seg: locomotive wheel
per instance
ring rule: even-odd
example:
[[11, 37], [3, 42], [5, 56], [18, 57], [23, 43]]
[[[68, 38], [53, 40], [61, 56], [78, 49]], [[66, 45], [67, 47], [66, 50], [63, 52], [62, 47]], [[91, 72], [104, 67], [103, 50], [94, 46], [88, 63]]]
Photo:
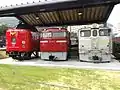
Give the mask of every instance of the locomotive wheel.
[[0, 47], [2, 48], [3, 46], [2, 44]]
[[12, 56], [12, 59], [17, 59], [16, 56]]
[[20, 53], [20, 55], [16, 58], [20, 61], [23, 61], [24, 59], [24, 53]]
[[31, 53], [26, 53], [26, 56], [25, 56], [27, 60], [31, 59]]
[[25, 53], [23, 56], [23, 60], [27, 60], [31, 59], [31, 53]]

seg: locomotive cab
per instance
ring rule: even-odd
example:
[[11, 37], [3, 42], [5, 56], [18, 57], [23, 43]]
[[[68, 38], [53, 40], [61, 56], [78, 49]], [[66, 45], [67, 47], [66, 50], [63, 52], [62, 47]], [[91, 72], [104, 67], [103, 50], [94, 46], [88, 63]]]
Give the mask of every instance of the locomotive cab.
[[[39, 34], [40, 33], [31, 31], [30, 27], [25, 27], [26, 25], [25, 26], [21, 25], [18, 26], [20, 27], [8, 29], [6, 33], [6, 53], [10, 55], [9, 56], [13, 58], [14, 59], [18, 59], [18, 60], [22, 59], [22, 60], [26, 59], [30, 59], [32, 54], [33, 54], [37, 57], [38, 57], [39, 47]], [[34, 54], [35, 53], [37, 54]]]
[[70, 36], [69, 38], [69, 33], [66, 29], [62, 28], [48, 28], [48, 29], [41, 32], [40, 43], [40, 53], [41, 59], [52, 60], [67, 60], [67, 57], [69, 49], [69, 44], [70, 38], [69, 40]]
[[84, 61], [95, 62], [110, 62], [111, 60], [111, 50], [112, 50], [111, 46], [112, 48], [111, 44], [112, 46], [111, 39], [111, 30], [109, 28], [105, 27], [91, 27], [87, 28], [84, 28], [80, 30], [79, 31], [79, 57], [80, 61]]
[[115, 58], [119, 60], [120, 56], [120, 34], [118, 33], [112, 37], [112, 48], [113, 46], [112, 52], [112, 56], [113, 54]]

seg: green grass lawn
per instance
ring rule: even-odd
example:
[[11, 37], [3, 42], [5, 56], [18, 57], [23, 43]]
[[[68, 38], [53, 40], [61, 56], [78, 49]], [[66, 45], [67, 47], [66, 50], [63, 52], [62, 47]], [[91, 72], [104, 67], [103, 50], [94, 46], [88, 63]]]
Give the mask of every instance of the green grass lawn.
[[22, 66], [4, 65], [0, 65], [0, 90], [120, 90], [120, 72], [116, 71], [95, 70], [75, 69], [65, 68], [56, 68], [42, 67]]

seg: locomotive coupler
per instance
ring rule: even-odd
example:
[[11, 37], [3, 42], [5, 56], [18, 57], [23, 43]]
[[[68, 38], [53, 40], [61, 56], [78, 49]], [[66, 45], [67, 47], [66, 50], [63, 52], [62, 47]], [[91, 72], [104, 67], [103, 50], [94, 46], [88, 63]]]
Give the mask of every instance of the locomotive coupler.
[[57, 57], [50, 55], [49, 58], [49, 60], [55, 60]]
[[96, 56], [92, 56], [93, 60], [99, 60], [99, 57], [95, 55]]

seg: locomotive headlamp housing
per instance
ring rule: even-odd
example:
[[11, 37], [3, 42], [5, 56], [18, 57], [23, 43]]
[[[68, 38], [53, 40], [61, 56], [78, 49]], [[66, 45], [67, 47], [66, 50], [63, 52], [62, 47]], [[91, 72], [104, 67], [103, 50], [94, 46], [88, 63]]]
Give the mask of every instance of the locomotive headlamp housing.
[[26, 45], [22, 44], [22, 48], [25, 48], [25, 46]]
[[95, 23], [93, 25], [92, 23], [92, 28], [99, 28], [99, 25]]
[[22, 44], [25, 44], [25, 41], [22, 41]]
[[10, 32], [11, 37], [12, 36], [14, 36], [18, 33], [14, 32]]

